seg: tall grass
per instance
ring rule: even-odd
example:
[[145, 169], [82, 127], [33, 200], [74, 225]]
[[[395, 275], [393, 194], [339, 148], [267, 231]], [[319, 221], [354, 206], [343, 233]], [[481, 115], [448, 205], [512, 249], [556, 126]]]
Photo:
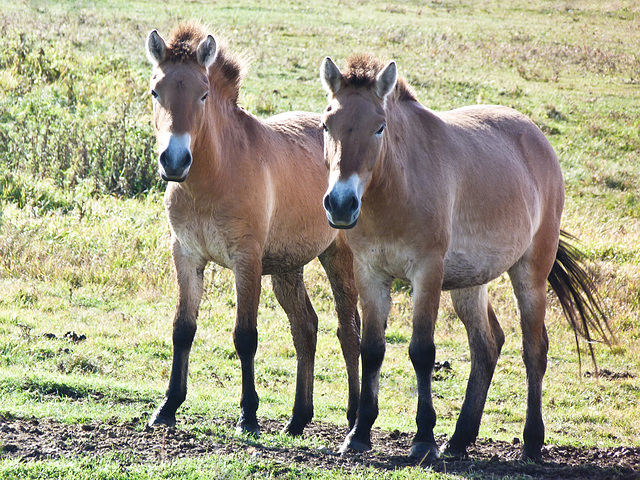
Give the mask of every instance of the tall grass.
[[80, 181], [91, 180], [97, 192], [133, 196], [160, 187], [155, 168], [155, 142], [149, 127], [149, 108], [143, 80], [138, 72], [132, 71], [130, 60], [123, 57], [83, 56], [75, 55], [72, 39], [43, 38], [31, 32], [16, 31], [15, 26], [5, 24], [0, 37], [0, 80], [3, 90], [0, 100], [0, 161], [6, 169], [30, 174], [35, 178], [49, 178], [60, 188], [74, 188]]

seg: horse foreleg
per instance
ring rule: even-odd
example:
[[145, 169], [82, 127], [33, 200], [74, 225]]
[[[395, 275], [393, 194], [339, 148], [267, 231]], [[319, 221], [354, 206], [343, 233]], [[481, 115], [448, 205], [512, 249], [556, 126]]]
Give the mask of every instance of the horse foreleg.
[[257, 419], [257, 412], [259, 400], [255, 387], [254, 361], [258, 343], [257, 320], [257, 315], [261, 286], [261, 254], [256, 254], [252, 258], [239, 262], [234, 271], [236, 284], [237, 306], [237, 313], [236, 322], [233, 333], [233, 339], [236, 350], [241, 363], [242, 389], [240, 404], [241, 412], [236, 428], [237, 435], [244, 433], [259, 436], [259, 425]]
[[359, 367], [358, 363], [360, 355], [360, 318], [357, 308], [358, 295], [353, 272], [353, 255], [344, 238], [344, 233], [340, 231], [335, 241], [319, 258], [327, 274], [334, 296], [335, 306], [339, 324], [337, 334], [346, 365], [348, 381], [348, 396], [347, 417], [350, 430], [355, 424], [360, 393]]
[[450, 458], [457, 458], [465, 455], [467, 446], [475, 440], [478, 434], [487, 394], [502, 346], [504, 342], [504, 335], [495, 315], [489, 303], [486, 286], [480, 286], [452, 291], [451, 296], [455, 310], [466, 327], [471, 354], [471, 368], [464, 400], [456, 425], [455, 432], [449, 441], [440, 449], [443, 455]]
[[526, 370], [528, 391], [527, 398], [527, 408], [524, 432], [524, 445], [522, 455], [524, 459], [536, 460], [541, 458], [541, 449], [544, 442], [545, 432], [542, 414], [542, 384], [547, 365], [548, 341], [546, 328], [544, 323], [546, 303], [546, 277], [535, 279], [529, 274], [531, 267], [527, 266], [521, 269], [519, 265], [509, 271], [510, 276], [520, 311], [521, 319], [523, 350], [523, 358]]
[[363, 317], [361, 350], [362, 368], [362, 387], [355, 425], [346, 438], [339, 451], [343, 453], [351, 450], [359, 452], [371, 450], [371, 429], [378, 414], [378, 396], [380, 372], [385, 353], [385, 331], [391, 303], [390, 294], [390, 279], [382, 280], [376, 276], [372, 278], [363, 278], [358, 281], [358, 291], [360, 291]]
[[150, 425], [166, 424], [173, 427], [176, 422], [175, 414], [179, 406], [186, 400], [189, 355], [197, 327], [197, 315], [203, 291], [203, 277], [204, 265], [196, 265], [193, 260], [184, 255], [177, 240], [173, 240], [172, 249], [173, 258], [177, 276], [178, 290], [178, 298], [176, 312], [173, 324], [173, 360], [169, 385], [164, 400], [152, 415], [148, 423]]
[[430, 268], [421, 275], [417, 275], [412, 284], [414, 289], [413, 298], [413, 329], [409, 349], [409, 353], [416, 375], [418, 395], [418, 401], [416, 419], [417, 431], [413, 440], [409, 457], [429, 461], [437, 459], [437, 447], [433, 431], [436, 421], [436, 415], [432, 400], [432, 374], [435, 362], [436, 351], [434, 340], [434, 335], [442, 283], [442, 263], [439, 269]]
[[314, 364], [317, 340], [318, 318], [307, 295], [303, 280], [303, 268], [294, 271], [277, 275], [272, 275], [273, 289], [276, 297], [289, 319], [297, 360], [297, 371], [296, 392], [292, 416], [282, 432], [294, 435], [301, 435], [305, 427], [311, 420], [313, 416], [313, 400]]

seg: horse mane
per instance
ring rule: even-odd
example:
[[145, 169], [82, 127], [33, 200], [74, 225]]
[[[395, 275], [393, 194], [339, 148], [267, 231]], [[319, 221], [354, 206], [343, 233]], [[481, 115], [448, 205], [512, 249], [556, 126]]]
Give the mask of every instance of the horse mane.
[[[247, 61], [239, 55], [229, 51], [225, 41], [215, 36], [218, 50], [215, 61], [209, 70], [209, 79], [212, 86], [222, 95], [237, 103], [240, 88], [247, 69]], [[186, 22], [178, 25], [170, 34], [168, 42], [165, 60], [176, 62], [196, 61], [196, 54], [198, 45], [208, 34], [207, 28], [199, 23], [195, 22]]]
[[[372, 87], [378, 74], [386, 65], [386, 64], [367, 53], [353, 54], [347, 60], [347, 70], [343, 74], [343, 78], [347, 85], [355, 87], [364, 87], [368, 88]], [[418, 101], [414, 91], [403, 78], [399, 77], [395, 88], [396, 96], [399, 101]]]

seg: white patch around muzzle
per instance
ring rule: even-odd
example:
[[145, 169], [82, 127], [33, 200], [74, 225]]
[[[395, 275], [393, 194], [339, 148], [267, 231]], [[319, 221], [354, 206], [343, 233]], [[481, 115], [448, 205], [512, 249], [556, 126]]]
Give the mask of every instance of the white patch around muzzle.
[[183, 181], [187, 177], [192, 161], [192, 157], [190, 147], [191, 141], [191, 137], [189, 133], [179, 134], [167, 133], [160, 139], [159, 172], [163, 179], [169, 181]]
[[355, 226], [360, 213], [361, 203], [361, 199], [363, 192], [363, 186], [359, 175], [355, 173], [351, 175], [346, 179], [340, 179], [337, 171], [334, 175], [333, 171], [329, 180], [329, 186], [325, 195], [323, 203], [330, 225], [335, 228], [351, 228]]

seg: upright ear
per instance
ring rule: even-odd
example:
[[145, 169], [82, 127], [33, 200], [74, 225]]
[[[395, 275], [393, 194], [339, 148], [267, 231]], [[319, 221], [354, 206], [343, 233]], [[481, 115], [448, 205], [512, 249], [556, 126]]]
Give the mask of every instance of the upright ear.
[[392, 92], [396, 85], [397, 81], [397, 68], [395, 62], [391, 61], [382, 71], [380, 71], [376, 78], [375, 87], [376, 93], [379, 98], [384, 99], [388, 94]]
[[320, 68], [320, 77], [322, 85], [328, 93], [335, 95], [342, 85], [342, 74], [331, 58], [327, 56], [323, 61]]
[[166, 44], [163, 38], [158, 34], [157, 30], [154, 29], [148, 34], [146, 42], [146, 53], [149, 60], [154, 66], [156, 66], [164, 61], [166, 53]]
[[217, 54], [217, 45], [215, 40], [213, 36], [209, 34], [206, 38], [202, 40], [198, 46], [197, 51], [197, 60], [199, 64], [207, 69], [213, 64], [216, 58]]

